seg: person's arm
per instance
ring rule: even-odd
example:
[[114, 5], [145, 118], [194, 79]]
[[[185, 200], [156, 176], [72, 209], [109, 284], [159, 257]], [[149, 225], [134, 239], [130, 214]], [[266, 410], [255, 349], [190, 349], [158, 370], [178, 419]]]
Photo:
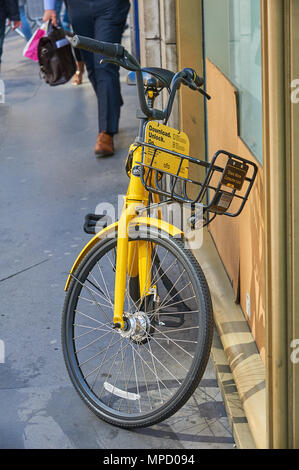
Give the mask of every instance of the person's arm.
[[11, 28], [15, 29], [20, 26], [21, 26], [20, 16], [19, 11], [18, 0], [5, 0], [6, 9], [8, 18], [9, 20], [9, 24], [13, 23], [13, 27]]
[[57, 26], [57, 20], [56, 16], [55, 5], [56, 1], [54, 0], [44, 0], [44, 12], [43, 21], [46, 22], [50, 20], [54, 26]]

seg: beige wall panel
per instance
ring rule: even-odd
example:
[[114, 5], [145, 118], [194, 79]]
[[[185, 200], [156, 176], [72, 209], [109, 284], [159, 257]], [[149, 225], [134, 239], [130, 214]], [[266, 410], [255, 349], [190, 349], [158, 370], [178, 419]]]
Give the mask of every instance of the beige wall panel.
[[[177, 24], [177, 36], [178, 67], [179, 71], [185, 67], [190, 67], [196, 70], [199, 75], [203, 75], [202, 27], [202, 11], [201, 2], [197, 0], [176, 0]], [[182, 85], [179, 95], [180, 103], [180, 121], [181, 129], [188, 134], [190, 141], [190, 154], [204, 160], [205, 158], [204, 117], [204, 101], [201, 95], [193, 91]]]
[[[203, 60], [202, 37], [202, 5], [200, 1], [196, 0], [188, 0], [188, 3], [184, 0], [176, 0], [177, 26], [176, 35], [177, 39], [178, 69], [181, 70], [186, 67], [191, 67], [201, 76], [203, 76]], [[179, 94], [180, 126], [181, 130], [187, 133], [190, 141], [190, 155], [205, 161], [205, 139], [204, 116], [204, 101], [203, 96], [182, 85]], [[189, 174], [190, 178], [197, 180], [202, 180], [204, 176], [204, 170], [198, 166], [190, 165]], [[190, 195], [195, 198], [198, 194], [197, 187], [193, 187], [194, 191], [190, 191]]]
[[[210, 224], [210, 230], [226, 270], [233, 286], [236, 299], [240, 296], [240, 304], [246, 316], [246, 293], [250, 295], [250, 316], [249, 323], [263, 360], [265, 360], [265, 323], [264, 292], [264, 227], [263, 222], [264, 218], [263, 197], [263, 168], [259, 166], [258, 177], [247, 204], [242, 214], [236, 219], [219, 216]], [[207, 59], [207, 90], [213, 98], [208, 103], [208, 119], [209, 153], [210, 159], [218, 149], [226, 150], [256, 162], [250, 151], [238, 136], [237, 121], [236, 90], [226, 77]]]
[[[210, 159], [218, 149], [227, 150], [236, 153], [238, 148], [236, 103], [235, 99], [234, 88], [218, 69], [207, 59], [207, 91], [212, 97], [207, 106], [208, 126], [208, 146]], [[226, 270], [232, 282], [236, 298], [238, 293], [239, 279], [239, 225], [238, 220], [219, 216], [210, 224], [210, 230], [222, 259]]]
[[[292, 88], [292, 92], [295, 92], [295, 100], [290, 104], [291, 110], [291, 119], [290, 134], [292, 157], [291, 179], [293, 204], [292, 211], [292, 260], [293, 264], [292, 269], [292, 290], [293, 294], [292, 303], [291, 336], [291, 340], [299, 340], [299, 243], [299, 187], [298, 183], [299, 179], [299, 166], [298, 162], [299, 150], [299, 137], [298, 133], [299, 117], [299, 92], [298, 82], [296, 82], [296, 88]], [[299, 2], [295, 0], [290, 1], [290, 34], [292, 42], [291, 45], [291, 67], [289, 80], [292, 82], [299, 79], [299, 56], [298, 52], [299, 38]], [[298, 359], [299, 355], [297, 352], [296, 360], [290, 364], [290, 371], [292, 375], [291, 395], [292, 409], [292, 437], [291, 446], [299, 450], [299, 366]], [[290, 349], [293, 353], [294, 348]]]
[[[265, 235], [264, 218], [263, 169], [259, 165], [259, 172], [255, 184], [248, 201], [242, 213], [239, 217], [240, 255], [240, 303], [243, 311], [247, 319], [256, 342], [262, 359], [265, 365], [266, 358], [265, 343], [265, 277], [264, 254], [264, 239]], [[247, 158], [255, 161], [242, 141], [238, 138], [238, 154]], [[249, 296], [250, 304], [250, 317], [249, 319], [246, 312], [247, 306], [247, 295]]]

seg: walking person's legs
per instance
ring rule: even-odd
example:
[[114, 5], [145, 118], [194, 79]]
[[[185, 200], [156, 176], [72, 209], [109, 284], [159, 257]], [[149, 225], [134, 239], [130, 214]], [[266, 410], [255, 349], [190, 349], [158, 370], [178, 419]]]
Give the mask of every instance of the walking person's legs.
[[[120, 109], [123, 103], [121, 93], [119, 73], [119, 67], [110, 63], [99, 63], [103, 57], [95, 54], [94, 59], [95, 74], [97, 83], [98, 96], [99, 122], [99, 133], [105, 132], [112, 136], [118, 132], [120, 113]], [[114, 2], [107, 2], [107, 0], [98, 0], [95, 4], [95, 34], [94, 38], [100, 41], [116, 43], [121, 43], [123, 33], [129, 8], [129, 1], [125, 0], [118, 0]]]
[[[67, 4], [70, 20], [74, 33], [80, 35], [88, 37], [94, 37], [94, 21], [90, 12], [89, 2], [83, 7], [80, 0], [68, 0]], [[75, 53], [77, 62], [83, 61], [85, 63], [88, 77], [93, 87], [96, 93], [96, 85], [94, 65], [93, 54], [87, 51], [81, 50], [75, 50]]]
[[0, 104], [5, 102], [5, 87], [4, 82], [1, 78], [1, 59], [5, 34], [6, 19], [4, 16], [0, 16]]
[[[75, 48], [74, 50], [74, 54], [76, 59], [76, 65], [77, 69], [76, 72], [72, 78], [72, 84], [75, 85], [81, 85], [83, 80], [83, 76], [85, 68], [84, 62], [82, 58], [82, 55], [80, 49]], [[65, 29], [70, 31], [73, 30], [73, 26], [71, 23], [70, 15], [69, 10], [69, 2], [68, 0], [64, 0], [65, 9], [62, 21], [63, 27]], [[75, 23], [79, 23], [80, 26], [80, 20], [78, 17], [74, 12], [75, 12], [75, 8], [73, 8], [73, 14], [75, 17]]]
[[[114, 64], [108, 63], [100, 63], [102, 56], [98, 55], [94, 55], [94, 61], [95, 75], [97, 84], [98, 116], [99, 133], [95, 148], [95, 153], [99, 156], [105, 156], [112, 155], [114, 151], [113, 137], [118, 131], [119, 126], [120, 110], [123, 103], [121, 93], [119, 73], [119, 67]], [[97, 0], [93, 5], [93, 9], [95, 20], [95, 33], [94, 38], [100, 41], [116, 43], [121, 43], [122, 36], [126, 22], [126, 20], [130, 5], [129, 0], [116, 0], [112, 1], [104, 0]]]
[[4, 16], [0, 16], [0, 69], [1, 67], [1, 60], [3, 49], [3, 44], [5, 35], [5, 31], [6, 19]]
[[[120, 114], [120, 109], [123, 102], [120, 91], [119, 72], [119, 68], [115, 65], [106, 63], [102, 64], [99, 63], [103, 57], [99, 55], [94, 55], [81, 49], [82, 58], [85, 63], [89, 80], [91, 81], [97, 97], [98, 109], [98, 136], [95, 148], [96, 155], [101, 156], [106, 156], [114, 154], [113, 139], [113, 135], [118, 132], [118, 125]], [[83, 8], [80, 0], [68, 0], [70, 19], [74, 32], [81, 35], [108, 42], [116, 42], [120, 43], [125, 26], [130, 4], [129, 0], [87, 0]]]
[[82, 61], [82, 56], [75, 53], [76, 61], [76, 65], [77, 69], [74, 76], [72, 78], [72, 84], [75, 85], [81, 85], [83, 80], [83, 76], [85, 68], [85, 65], [83, 59]]
[[65, 0], [64, 5], [65, 3], [65, 7], [62, 19], [62, 24], [63, 28], [68, 30], [70, 26], [70, 22], [68, 12], [67, 2]]
[[26, 41], [29, 41], [32, 35], [32, 31], [26, 14], [25, 7], [24, 5], [19, 5], [20, 17], [20, 19], [22, 23], [22, 31], [25, 36]]
[[63, 0], [56, 0], [55, 7], [56, 14], [57, 18], [57, 24], [60, 28], [61, 26], [61, 12], [63, 4]]

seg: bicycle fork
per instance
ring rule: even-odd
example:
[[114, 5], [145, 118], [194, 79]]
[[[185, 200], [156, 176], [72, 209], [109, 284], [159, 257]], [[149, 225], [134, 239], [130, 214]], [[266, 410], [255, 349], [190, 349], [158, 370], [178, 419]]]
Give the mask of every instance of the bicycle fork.
[[[148, 261], [151, 260], [151, 248], [146, 241], [131, 241], [129, 244], [129, 229], [131, 221], [137, 214], [137, 207], [145, 203], [146, 197], [146, 192], [138, 176], [131, 174], [129, 187], [127, 194], [124, 199], [124, 206], [118, 224], [117, 248], [115, 282], [114, 305], [114, 313], [113, 320], [115, 327], [123, 329], [125, 324], [124, 319], [124, 308], [126, 285], [127, 276], [132, 277], [138, 276], [139, 280], [139, 287], [140, 299], [147, 295], [151, 284], [151, 263]], [[133, 167], [138, 158], [138, 150], [133, 157]]]

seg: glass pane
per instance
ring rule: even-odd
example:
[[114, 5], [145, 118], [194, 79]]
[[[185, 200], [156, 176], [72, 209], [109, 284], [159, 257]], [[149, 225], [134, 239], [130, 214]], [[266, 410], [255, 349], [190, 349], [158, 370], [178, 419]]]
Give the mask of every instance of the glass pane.
[[217, 66], [239, 91], [239, 116], [240, 136], [244, 141], [258, 160], [262, 163], [262, 95], [261, 72], [261, 34], [260, 11], [260, 0], [204, 0], [206, 57]]
[[230, 45], [229, 22], [229, 0], [204, 0], [205, 36], [205, 40], [206, 56], [228, 77], [230, 73]]

